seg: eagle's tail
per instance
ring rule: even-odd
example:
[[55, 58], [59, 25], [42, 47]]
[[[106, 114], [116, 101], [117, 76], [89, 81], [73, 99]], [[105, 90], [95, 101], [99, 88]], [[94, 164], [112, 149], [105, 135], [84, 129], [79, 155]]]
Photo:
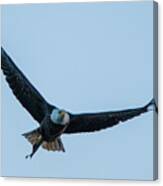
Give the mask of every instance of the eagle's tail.
[[65, 152], [65, 149], [62, 142], [60, 137], [58, 137], [52, 141], [48, 142], [47, 141], [43, 141], [42, 146], [43, 148], [49, 151], [60, 151]]
[[43, 148], [49, 151], [60, 151], [65, 152], [65, 149], [62, 142], [60, 137], [54, 138], [54, 140], [48, 141], [46, 141], [42, 139], [42, 135], [40, 134], [39, 129], [38, 129], [22, 134], [33, 146], [37, 144], [42, 145], [42, 149]]
[[38, 129], [35, 129], [35, 130], [22, 134], [29, 142], [33, 145], [37, 143], [39, 142], [37, 141], [41, 141], [39, 140], [43, 137], [42, 136], [39, 132]]
[[22, 134], [33, 146], [32, 153], [26, 156], [27, 159], [29, 156], [31, 159], [36, 152], [40, 146], [43, 142], [43, 139], [41, 134], [40, 134], [38, 129]]

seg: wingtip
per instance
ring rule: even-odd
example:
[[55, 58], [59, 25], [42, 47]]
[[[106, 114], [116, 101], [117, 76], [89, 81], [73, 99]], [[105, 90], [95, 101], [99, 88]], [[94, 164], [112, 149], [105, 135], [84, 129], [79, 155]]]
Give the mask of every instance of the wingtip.
[[154, 110], [157, 114], [158, 112], [158, 107], [156, 103], [154, 97], [145, 107], [147, 110], [148, 111]]
[[2, 68], [4, 75], [6, 71], [6, 67], [8, 60], [8, 56], [6, 52], [1, 45], [1, 70]]
[[6, 53], [3, 47], [1, 45], [1, 56], [5, 55]]

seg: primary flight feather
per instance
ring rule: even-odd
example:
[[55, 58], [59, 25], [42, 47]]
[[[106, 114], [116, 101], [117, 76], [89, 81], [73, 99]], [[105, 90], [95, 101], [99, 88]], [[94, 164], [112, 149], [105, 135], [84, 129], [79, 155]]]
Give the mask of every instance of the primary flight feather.
[[29, 81], [5, 51], [2, 47], [1, 50], [1, 68], [11, 89], [13, 93], [23, 106], [32, 116], [40, 125], [39, 127], [34, 130], [22, 135], [33, 145], [32, 153], [25, 157], [32, 157], [38, 149], [40, 145], [45, 149], [55, 151], [65, 151], [63, 144], [61, 140], [61, 135], [65, 133], [70, 134], [74, 133], [87, 132], [93, 132], [113, 126], [125, 121], [133, 118], [151, 110], [151, 106], [157, 113], [157, 107], [155, 103], [154, 99], [144, 106], [137, 108], [118, 111], [103, 112], [97, 113], [93, 113], [73, 114], [67, 111], [62, 110], [51, 104], [46, 101], [43, 97]]

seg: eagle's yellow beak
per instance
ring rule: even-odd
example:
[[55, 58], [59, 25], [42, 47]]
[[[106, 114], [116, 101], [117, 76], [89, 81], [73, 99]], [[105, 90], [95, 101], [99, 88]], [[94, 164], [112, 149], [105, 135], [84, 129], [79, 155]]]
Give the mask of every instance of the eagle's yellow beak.
[[65, 113], [64, 111], [61, 111], [60, 115], [62, 119], [64, 117]]

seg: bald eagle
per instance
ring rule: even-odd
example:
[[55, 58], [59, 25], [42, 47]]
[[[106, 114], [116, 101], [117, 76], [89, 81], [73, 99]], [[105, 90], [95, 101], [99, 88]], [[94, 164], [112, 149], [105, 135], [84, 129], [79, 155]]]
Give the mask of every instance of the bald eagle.
[[93, 132], [108, 128], [135, 117], [154, 109], [157, 113], [157, 107], [155, 103], [154, 99], [144, 106], [137, 108], [129, 109], [118, 111], [114, 111], [95, 113], [90, 113], [74, 114], [50, 104], [43, 97], [29, 81], [21, 71], [15, 64], [3, 48], [1, 48], [1, 68], [11, 89], [13, 93], [23, 106], [32, 116], [39, 124], [39, 127], [29, 132], [22, 134], [32, 145], [32, 150], [31, 154], [27, 155], [26, 158], [33, 156], [40, 146], [47, 150], [54, 151], [60, 151], [65, 152], [65, 149], [61, 140], [61, 134], [69, 134], [85, 132]]

